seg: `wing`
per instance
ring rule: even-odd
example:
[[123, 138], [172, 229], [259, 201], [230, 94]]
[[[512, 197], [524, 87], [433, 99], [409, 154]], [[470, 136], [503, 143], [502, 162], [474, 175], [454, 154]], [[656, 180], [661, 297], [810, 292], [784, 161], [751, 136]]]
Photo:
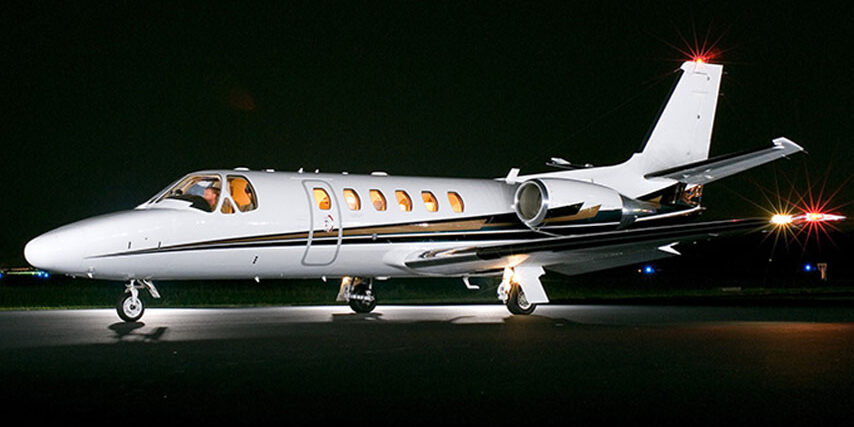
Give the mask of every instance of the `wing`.
[[803, 151], [802, 147], [786, 138], [782, 137], [773, 140], [773, 146], [738, 154], [730, 154], [678, 167], [646, 174], [644, 178], [670, 178], [688, 184], [703, 184], [714, 181], [786, 156]]
[[763, 218], [750, 218], [639, 228], [561, 237], [553, 237], [501, 244], [459, 247], [416, 253], [403, 262], [408, 268], [426, 274], [442, 274], [446, 275], [488, 273], [498, 271], [509, 265], [538, 265], [567, 274], [576, 274], [656, 259], [679, 254], [672, 246], [678, 243], [716, 237], [726, 234], [759, 230], [768, 226], [768, 220]]

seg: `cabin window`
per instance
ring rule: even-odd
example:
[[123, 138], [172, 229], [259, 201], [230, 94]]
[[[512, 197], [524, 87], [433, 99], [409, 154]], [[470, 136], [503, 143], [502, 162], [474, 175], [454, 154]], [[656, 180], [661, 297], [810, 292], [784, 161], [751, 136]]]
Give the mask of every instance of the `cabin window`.
[[374, 207], [378, 211], [386, 211], [386, 200], [384, 196], [380, 190], [372, 189], [370, 191], [370, 195], [371, 201]]
[[247, 212], [257, 208], [257, 201], [255, 193], [252, 186], [246, 178], [241, 176], [230, 175], [227, 177], [229, 192], [231, 197], [240, 212]]
[[432, 192], [426, 191], [422, 191], [422, 198], [426, 208], [430, 212], [438, 212], [438, 204], [436, 199]]
[[448, 198], [451, 206], [454, 212], [458, 213], [462, 213], [464, 210], [464, 206], [463, 201], [459, 194], [455, 192], [448, 192]]
[[229, 198], [223, 198], [223, 203], [220, 210], [222, 214], [233, 214], [235, 211], [234, 207]]
[[358, 195], [355, 190], [351, 189], [344, 189], [343, 192], [345, 200], [350, 210], [356, 211], [360, 210], [360, 199]]
[[315, 187], [313, 190], [313, 195], [319, 209], [324, 210], [329, 210], [331, 207], [331, 200], [328, 193], [323, 188], [319, 188]]
[[401, 211], [407, 212], [412, 210], [412, 202], [410, 197], [405, 191], [401, 190], [397, 190], [395, 193], [398, 204]]
[[187, 201], [191, 203], [190, 207], [207, 212], [213, 212], [219, 201], [222, 186], [220, 177], [217, 175], [192, 175], [180, 181], [166, 192], [157, 202], [166, 199], [174, 199]]

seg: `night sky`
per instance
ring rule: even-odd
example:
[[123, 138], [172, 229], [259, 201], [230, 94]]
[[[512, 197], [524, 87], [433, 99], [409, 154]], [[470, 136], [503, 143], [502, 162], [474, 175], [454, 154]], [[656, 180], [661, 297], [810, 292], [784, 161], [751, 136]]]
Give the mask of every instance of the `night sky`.
[[[23, 265], [23, 246], [30, 239], [61, 224], [112, 211], [132, 208], [191, 170], [245, 166], [255, 169], [343, 171], [359, 174], [382, 169], [393, 175], [503, 177], [511, 167], [522, 167], [522, 173], [544, 171], [547, 159], [556, 155], [577, 163], [610, 164], [622, 161], [640, 146], [672, 83], [673, 72], [688, 56], [683, 51], [706, 45], [725, 69], [711, 149], [713, 156], [769, 145], [772, 138], [786, 135], [810, 152], [705, 187], [706, 219], [763, 215], [775, 187], [784, 195], [807, 192], [809, 180], [815, 197], [843, 188], [830, 202], [835, 207], [853, 201], [851, 186], [852, 142], [852, 50], [854, 13], [851, 4], [763, 3], [682, 2], [668, 6], [655, 2], [526, 3], [446, 2], [311, 2], [284, 2], [272, 8], [228, 1], [197, 7], [170, 2], [49, 2], [43, 5], [5, 3], [0, 7], [2, 58], [2, 181], [0, 266]], [[850, 205], [838, 211], [854, 216]]]

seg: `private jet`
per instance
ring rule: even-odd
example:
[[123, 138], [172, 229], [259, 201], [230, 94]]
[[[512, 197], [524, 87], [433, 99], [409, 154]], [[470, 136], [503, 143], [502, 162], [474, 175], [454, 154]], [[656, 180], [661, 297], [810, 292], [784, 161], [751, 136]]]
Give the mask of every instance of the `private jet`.
[[699, 60], [682, 63], [674, 87], [642, 148], [623, 163], [601, 167], [578, 165], [553, 157], [550, 172], [523, 175], [515, 167], [504, 177], [492, 179], [465, 179], [395, 176], [378, 171], [367, 175], [339, 173], [284, 172], [242, 169], [196, 171], [182, 177], [136, 208], [86, 219], [52, 230], [29, 241], [24, 250], [28, 263], [50, 273], [126, 282], [116, 307], [120, 319], [135, 322], [145, 313], [141, 290], [160, 298], [154, 282], [164, 280], [323, 278], [340, 281], [338, 299], [347, 302], [356, 313], [371, 312], [377, 304], [374, 281], [402, 277], [458, 277], [471, 288], [469, 278], [491, 276], [501, 279], [496, 295], [513, 314], [526, 315], [549, 300], [540, 279], [546, 270], [573, 275], [679, 255], [678, 244], [767, 227], [770, 220], [757, 218], [701, 222], [692, 221], [702, 211], [701, 198], [704, 184], [804, 150], [786, 137], [775, 138], [770, 146], [709, 159], [710, 143], [723, 66]]

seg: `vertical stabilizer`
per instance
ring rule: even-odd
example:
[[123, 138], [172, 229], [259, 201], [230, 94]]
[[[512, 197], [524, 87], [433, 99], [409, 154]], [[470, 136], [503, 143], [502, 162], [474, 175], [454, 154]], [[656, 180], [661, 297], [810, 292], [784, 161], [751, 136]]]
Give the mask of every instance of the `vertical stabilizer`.
[[681, 69], [682, 73], [673, 91], [642, 150], [633, 160], [639, 162], [640, 172], [658, 171], [707, 159], [709, 151], [712, 130], [723, 66], [696, 61], [682, 63]]

